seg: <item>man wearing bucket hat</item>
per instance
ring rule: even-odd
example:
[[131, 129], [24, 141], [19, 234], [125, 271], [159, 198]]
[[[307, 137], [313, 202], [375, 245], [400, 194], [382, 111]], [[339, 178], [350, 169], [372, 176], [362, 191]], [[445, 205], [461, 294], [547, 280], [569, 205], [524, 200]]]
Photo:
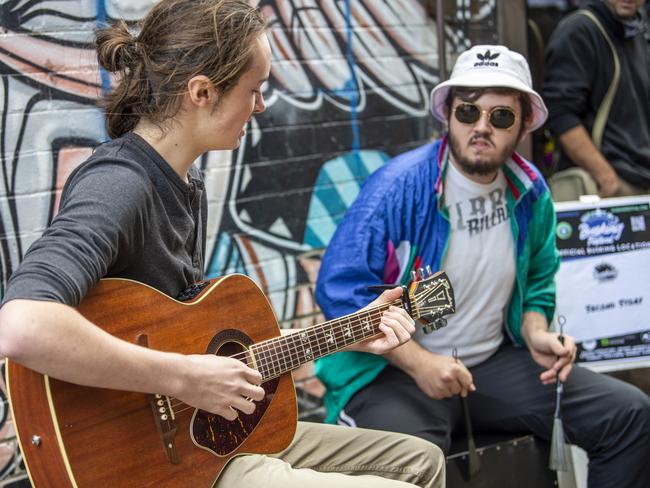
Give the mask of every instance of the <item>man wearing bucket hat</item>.
[[[532, 432], [548, 440], [552, 432], [557, 374], [564, 385], [563, 418], [568, 441], [584, 448], [590, 456], [589, 486], [649, 486], [650, 400], [635, 387], [581, 368], [572, 368], [576, 343], [567, 336], [563, 345], [547, 327], [555, 312], [555, 275], [559, 261], [555, 243], [555, 213], [547, 186], [537, 169], [514, 151], [520, 139], [545, 122], [548, 113], [542, 99], [532, 88], [529, 66], [522, 56], [502, 46], [474, 46], [459, 56], [449, 80], [437, 85], [430, 96], [433, 115], [448, 126], [448, 133], [439, 140], [396, 157], [372, 175], [347, 213], [324, 255], [316, 288], [316, 299], [327, 317], [340, 316], [358, 309], [375, 298], [368, 284], [408, 284], [412, 271], [425, 266], [446, 271], [454, 287], [457, 310], [446, 327], [427, 336], [418, 330], [415, 339], [382, 358], [352, 351], [319, 359], [315, 370], [328, 389], [325, 398], [329, 422], [410, 433], [434, 442], [447, 451], [462, 414], [462, 404], [457, 395], [466, 397], [476, 431]], [[455, 348], [462, 362], [450, 357]]]

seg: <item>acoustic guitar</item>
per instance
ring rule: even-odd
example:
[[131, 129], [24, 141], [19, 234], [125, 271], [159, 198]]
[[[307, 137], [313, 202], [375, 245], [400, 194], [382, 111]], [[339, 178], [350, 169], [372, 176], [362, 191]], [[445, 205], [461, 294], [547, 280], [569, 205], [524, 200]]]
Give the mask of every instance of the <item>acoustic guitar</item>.
[[[301, 365], [378, 334], [381, 315], [390, 303], [368, 309], [282, 336], [270, 303], [255, 283], [245, 275], [229, 275], [196, 285], [185, 301], [173, 299], [144, 284], [124, 279], [103, 279], [84, 299], [77, 309], [82, 315], [116, 337], [146, 347], [185, 354], [207, 353], [235, 357], [261, 372], [266, 395], [250, 416], [242, 413], [233, 422], [185, 404], [171, 397], [80, 386], [39, 374], [12, 361], [7, 361], [7, 386], [18, 438], [31, 480], [35, 487], [203, 487], [210, 487], [232, 457], [248, 453], [276, 453], [287, 447], [294, 436], [297, 419], [297, 403], [291, 372]], [[426, 324], [441, 325], [443, 315], [454, 312], [453, 290], [445, 274], [441, 272], [413, 283], [393, 305], [407, 308], [414, 319]]]

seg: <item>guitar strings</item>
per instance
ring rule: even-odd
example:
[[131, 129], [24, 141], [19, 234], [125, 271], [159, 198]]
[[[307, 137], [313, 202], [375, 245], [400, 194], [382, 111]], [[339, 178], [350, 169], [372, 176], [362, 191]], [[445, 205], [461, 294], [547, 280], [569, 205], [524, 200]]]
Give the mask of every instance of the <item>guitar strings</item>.
[[[324, 330], [326, 328], [331, 327], [335, 327], [338, 325], [344, 325], [340, 322], [347, 317], [350, 324], [352, 319], [359, 322], [355, 324], [355, 326], [361, 323], [360, 313], [359, 312], [353, 316], [346, 316], [335, 319], [313, 326], [306, 328], [301, 331], [308, 332], [316, 331], [318, 329]], [[377, 306], [371, 309], [365, 310], [364, 309], [363, 314], [375, 315], [378, 312], [382, 312], [388, 309], [390, 305], [401, 304], [401, 301], [395, 301], [390, 303]], [[254, 344], [254, 346], [269, 345], [274, 342], [279, 342], [288, 337], [289, 337], [294, 333], [283, 336], [279, 336]], [[229, 357], [237, 359], [244, 359], [236, 357], [240, 355], [245, 357], [247, 353], [239, 353]], [[297, 334], [301, 332], [294, 332]]]
[[[381, 319], [381, 315], [384, 310], [380, 309], [367, 314], [362, 318], [348, 318], [347, 322], [342, 321], [345, 319], [338, 319], [287, 334], [254, 344], [251, 348], [254, 351], [275, 353], [278, 349], [276, 346], [282, 346], [290, 339], [295, 342], [298, 337], [303, 338], [307, 333], [311, 338], [315, 338], [319, 333], [330, 332], [334, 334], [344, 333], [348, 331], [356, 333], [369, 325], [368, 320], [373, 327], [373, 335], [377, 333], [374, 329], [375, 322]], [[243, 355], [245, 359], [248, 355], [247, 353], [241, 353], [236, 356]], [[299, 350], [290, 346], [289, 350]], [[244, 359], [236, 357], [235, 359]], [[325, 338], [325, 334], [321, 336]]]
[[[293, 359], [300, 360], [299, 351], [304, 348], [302, 344], [298, 348], [295, 343], [292, 345], [287, 342], [288, 337], [295, 341], [296, 338], [291, 336], [302, 334], [300, 332], [296, 332], [291, 334], [270, 339], [254, 344], [251, 348], [255, 347], [258, 349], [263, 346], [269, 348], [264, 353], [270, 353], [269, 357], [263, 358], [268, 362], [273, 364], [277, 362], [279, 367], [280, 351], [285, 350], [291, 358], [293, 364]], [[364, 329], [365, 325], [359, 315], [354, 316], [343, 317], [329, 321], [304, 329], [310, 333], [315, 333], [319, 329], [320, 333], [330, 326], [332, 331], [334, 340], [337, 344], [339, 339], [346, 340], [344, 335], [348, 329], [354, 334], [359, 331]], [[397, 300], [386, 304], [380, 305], [364, 310], [361, 315], [367, 315], [364, 319], [376, 320], [377, 318], [381, 319], [382, 313], [392, 305], [401, 305], [401, 300]], [[174, 412], [175, 415], [197, 408], [187, 405], [185, 402], [179, 401], [171, 404], [172, 409], [182, 405], [187, 407]], [[238, 353], [228, 357], [244, 361], [249, 357], [249, 350]], [[290, 368], [285, 371], [278, 372], [270, 377], [263, 377], [263, 382], [266, 382], [289, 371], [294, 368]], [[355, 343], [378, 334], [373, 326], [372, 334], [357, 341]], [[287, 347], [282, 349], [277, 347], [281, 342], [285, 342]], [[349, 320], [347, 324], [340, 322], [346, 318]], [[169, 398], [172, 403], [177, 398]], [[286, 357], [287, 353], [282, 356]]]
[[[245, 361], [249, 355], [249, 351], [254, 348], [259, 350], [263, 346], [270, 348], [266, 352], [274, 352], [278, 349], [274, 347], [294, 335], [300, 335], [305, 332], [310, 333], [322, 332], [327, 327], [331, 327], [335, 334], [351, 327], [356, 332], [361, 329], [355, 327], [360, 324], [364, 313], [373, 314], [387, 310], [392, 304], [401, 308], [402, 303], [399, 299], [390, 303], [379, 305], [366, 310], [357, 312], [349, 316], [346, 316], [331, 320], [315, 326], [305, 328], [303, 332], [297, 332], [277, 337], [252, 345], [249, 350], [230, 356], [235, 359]], [[430, 295], [438, 292], [438, 288], [431, 288], [426, 291], [419, 294], [424, 299]], [[432, 310], [439, 307], [419, 307], [419, 310]], [[348, 324], [341, 322], [347, 318]], [[271, 351], [270, 347], [273, 347], [273, 351]], [[371, 317], [363, 317], [367, 319]], [[377, 335], [376, 331], [373, 335]], [[276, 358], [280, 357], [276, 355]]]
[[[355, 328], [355, 332], [359, 330], [356, 326], [362, 319], [362, 314], [372, 314], [386, 310], [392, 305], [398, 306], [400, 309], [402, 304], [401, 298], [390, 303], [378, 305], [372, 308], [356, 312], [353, 314], [335, 319], [310, 327], [304, 329], [304, 332], [312, 333], [320, 329], [321, 333], [324, 328], [332, 326], [332, 329], [336, 332], [342, 331], [342, 329], [334, 329], [337, 325], [346, 329], [350, 324]], [[255, 344], [250, 349], [254, 347], [258, 349], [264, 345], [268, 346], [270, 352], [270, 347], [285, 340], [295, 334], [301, 334], [301, 331], [285, 335], [266, 340]], [[418, 294], [422, 300], [434, 293], [438, 293], [439, 288], [430, 288]], [[249, 356], [248, 351], [245, 351], [229, 357], [240, 360], [244, 360]], [[440, 307], [419, 307], [419, 310], [432, 310]], [[341, 322], [347, 318], [348, 324]], [[353, 320], [356, 322], [353, 325]]]
[[[268, 375], [263, 374], [263, 383], [264, 383], [295, 369], [294, 360], [301, 361], [300, 350], [304, 351], [304, 344], [296, 344], [294, 335], [300, 335], [300, 331], [283, 336], [258, 343], [253, 346], [266, 346], [270, 348], [265, 351], [259, 351], [269, 354], [265, 357], [260, 356], [266, 363], [267, 365], [272, 364], [274, 371], [277, 364], [279, 371], [272, 373], [269, 367]], [[360, 324], [353, 324], [351, 320], [348, 324], [341, 323], [337, 324], [333, 324], [331, 330], [333, 334], [333, 339], [338, 347], [338, 341], [342, 339], [344, 343], [344, 347], [379, 334], [374, 327], [369, 331], [372, 333], [365, 337], [365, 332], [362, 337], [349, 344], [345, 344], [345, 333], [349, 331], [354, 335], [359, 331], [363, 331], [365, 326], [359, 327]], [[376, 320], [377, 318], [381, 319], [381, 314], [384, 310], [379, 307], [370, 313], [367, 319]], [[287, 357], [291, 360], [291, 366], [287, 369], [283, 370], [283, 365], [280, 360]], [[248, 352], [243, 352], [228, 357], [237, 359], [237, 356], [244, 356], [240, 359], [248, 358]], [[312, 332], [324, 325], [332, 325], [328, 323], [326, 323], [304, 329]], [[176, 415], [196, 407], [187, 406], [188, 407], [174, 412]], [[182, 405], [188, 405], [184, 402], [172, 403], [172, 409]], [[283, 340], [286, 347], [279, 348], [274, 346], [280, 345]], [[288, 361], [282, 361], [285, 367], [290, 365]], [[391, 304], [382, 306], [387, 310]], [[292, 339], [293, 344], [290, 344], [286, 339]], [[323, 352], [318, 342], [319, 353]], [[330, 322], [335, 322], [337, 319]]]
[[[300, 331], [295, 333], [290, 334], [258, 343], [253, 346], [266, 346], [270, 349], [261, 352], [267, 353], [266, 357], [259, 356], [268, 363], [276, 364], [281, 370], [280, 358], [289, 356], [291, 360], [292, 365], [289, 369], [278, 371], [269, 376], [263, 375], [263, 382], [266, 382], [294, 369], [293, 365], [294, 359], [300, 362], [300, 350], [304, 350], [304, 346], [301, 342], [297, 348], [294, 335], [300, 335]], [[354, 334], [365, 327], [361, 322], [353, 325], [351, 320], [349, 324], [338, 324], [332, 327], [333, 338], [337, 345], [339, 340], [345, 341], [345, 334], [348, 330], [348, 325], [351, 332]], [[174, 412], [176, 415], [195, 408], [181, 401], [171, 404], [172, 409], [185, 404], [186, 408]], [[371, 312], [369, 319], [374, 320], [381, 317], [382, 308], [378, 307]], [[238, 359], [237, 356], [242, 356], [239, 360], [248, 358], [248, 352], [243, 352], [228, 357]], [[311, 332], [318, 328], [322, 328], [323, 325], [332, 325], [329, 323], [325, 323], [305, 329]], [[370, 335], [355, 341], [355, 343], [378, 334], [373, 327]], [[272, 347], [280, 344], [283, 339], [287, 347], [282, 348]], [[294, 341], [292, 345], [286, 341], [290, 338]], [[287, 351], [280, 357], [280, 351]], [[384, 306], [386, 310], [391, 304]], [[319, 352], [323, 352], [322, 351], [319, 344]], [[285, 360], [285, 366], [289, 365]], [[177, 399], [171, 398], [172, 401]]]
[[[269, 376], [263, 374], [263, 384], [273, 379], [291, 371], [296, 367], [293, 365], [294, 359], [298, 361], [298, 365], [304, 364], [300, 362], [300, 349], [304, 350], [304, 345], [300, 343], [300, 347], [295, 347], [297, 343], [290, 344], [286, 342], [286, 348], [280, 348], [274, 347], [265, 351], [270, 356], [262, 358], [267, 361], [266, 365], [272, 364], [275, 371], [275, 364], [277, 364], [279, 370], [272, 375], [269, 367]], [[364, 336], [360, 339], [355, 340], [353, 343], [345, 344], [345, 337], [348, 327], [341, 324], [340, 328], [332, 327], [334, 341], [338, 344], [339, 339], [343, 340], [344, 345], [341, 349], [348, 346], [379, 334], [380, 333], [373, 328], [368, 336]], [[175, 416], [185, 412], [196, 410], [196, 407], [193, 407], [181, 401], [174, 403], [171, 402], [177, 399], [170, 399], [171, 407]], [[291, 361], [291, 366], [283, 370], [282, 365], [280, 362], [281, 357], [286, 358], [288, 355]], [[364, 329], [365, 325], [360, 327], [357, 324], [353, 326], [350, 322], [350, 329], [353, 335], [360, 330]], [[272, 342], [275, 342], [274, 346], [281, 343], [274, 338], [270, 340], [255, 344], [256, 346]], [[294, 335], [301, 335], [297, 332], [283, 336], [279, 339], [295, 339]], [[381, 319], [381, 313], [376, 317], [368, 317], [371, 319]], [[186, 406], [176, 411], [175, 408], [182, 405]], [[321, 325], [306, 329], [311, 331]], [[281, 356], [279, 351], [287, 351]], [[285, 360], [285, 367], [290, 365]], [[319, 344], [319, 352], [322, 352]], [[231, 357], [243, 354], [239, 353]], [[373, 315], [378, 313], [374, 310]], [[378, 310], [380, 313], [384, 310]]]
[[[300, 366], [299, 349], [296, 345], [294, 336], [301, 336], [306, 332], [314, 335], [318, 332], [322, 332], [327, 328], [331, 328], [334, 340], [338, 348], [338, 341], [341, 337], [345, 343], [345, 333], [350, 331], [354, 334], [365, 327], [368, 319], [375, 320], [377, 312], [381, 321], [381, 313], [393, 305], [401, 308], [402, 303], [399, 299], [392, 302], [376, 306], [353, 314], [328, 321], [318, 325], [306, 328], [303, 332], [298, 332], [270, 339], [251, 345], [250, 349], [228, 357], [248, 363], [247, 359], [251, 352], [255, 354], [254, 348], [260, 350], [259, 352], [269, 353], [269, 357], [263, 358], [275, 368], [275, 361], [288, 356], [291, 361], [291, 365], [288, 369], [282, 370], [282, 365], [277, 361], [280, 371], [276, 372], [268, 377], [263, 374], [263, 382], [269, 381], [294, 369], [293, 360], [297, 359]], [[171, 404], [172, 409], [185, 404], [186, 408], [174, 411], [175, 415], [191, 410], [197, 409], [181, 401]], [[345, 346], [362, 341], [378, 334], [373, 323], [372, 334], [366, 337], [364, 336]], [[422, 293], [424, 299], [439, 289], [430, 289]], [[289, 337], [294, 341], [292, 345], [288, 343]], [[318, 341], [319, 354], [323, 352]], [[267, 347], [267, 351], [261, 351], [261, 347]], [[178, 399], [170, 397], [170, 403]], [[282, 348], [274, 347], [278, 345], [287, 346]], [[300, 344], [300, 349], [304, 349], [304, 344]], [[279, 351], [287, 351], [281, 356]], [[347, 318], [348, 324], [342, 323]], [[424, 307], [427, 309], [436, 307]], [[289, 365], [285, 362], [285, 367]], [[270, 367], [268, 373], [271, 374]]]

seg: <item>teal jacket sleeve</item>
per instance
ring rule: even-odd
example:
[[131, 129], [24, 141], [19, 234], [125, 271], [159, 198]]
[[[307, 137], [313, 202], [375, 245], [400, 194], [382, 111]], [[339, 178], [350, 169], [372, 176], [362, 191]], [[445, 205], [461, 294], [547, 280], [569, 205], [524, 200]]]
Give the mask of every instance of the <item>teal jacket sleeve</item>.
[[559, 253], [557, 249], [555, 232], [556, 224], [556, 217], [553, 202], [548, 191], [545, 191], [534, 204], [533, 219], [529, 227], [530, 237], [530, 258], [523, 299], [523, 312], [536, 311], [544, 315], [550, 324], [555, 311], [555, 296], [556, 292], [555, 275], [559, 267]]

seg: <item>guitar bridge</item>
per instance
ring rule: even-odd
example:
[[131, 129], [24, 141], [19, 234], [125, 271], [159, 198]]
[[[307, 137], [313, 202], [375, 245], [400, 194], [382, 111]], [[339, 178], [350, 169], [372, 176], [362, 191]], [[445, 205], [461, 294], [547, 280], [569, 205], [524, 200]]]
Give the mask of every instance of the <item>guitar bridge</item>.
[[169, 397], [156, 394], [148, 395], [150, 404], [154, 415], [154, 420], [161, 438], [169, 462], [173, 464], [179, 464], [180, 460], [176, 448], [174, 440], [176, 435], [175, 417], [171, 405]]
[[[179, 464], [180, 460], [176, 448], [174, 440], [176, 435], [176, 430], [175, 417], [169, 397], [158, 394], [149, 394], [147, 395], [154, 417], [154, 422], [160, 435], [169, 462], [173, 464]], [[148, 347], [148, 338], [146, 334], [140, 334], [137, 339], [137, 344], [143, 347]]]

